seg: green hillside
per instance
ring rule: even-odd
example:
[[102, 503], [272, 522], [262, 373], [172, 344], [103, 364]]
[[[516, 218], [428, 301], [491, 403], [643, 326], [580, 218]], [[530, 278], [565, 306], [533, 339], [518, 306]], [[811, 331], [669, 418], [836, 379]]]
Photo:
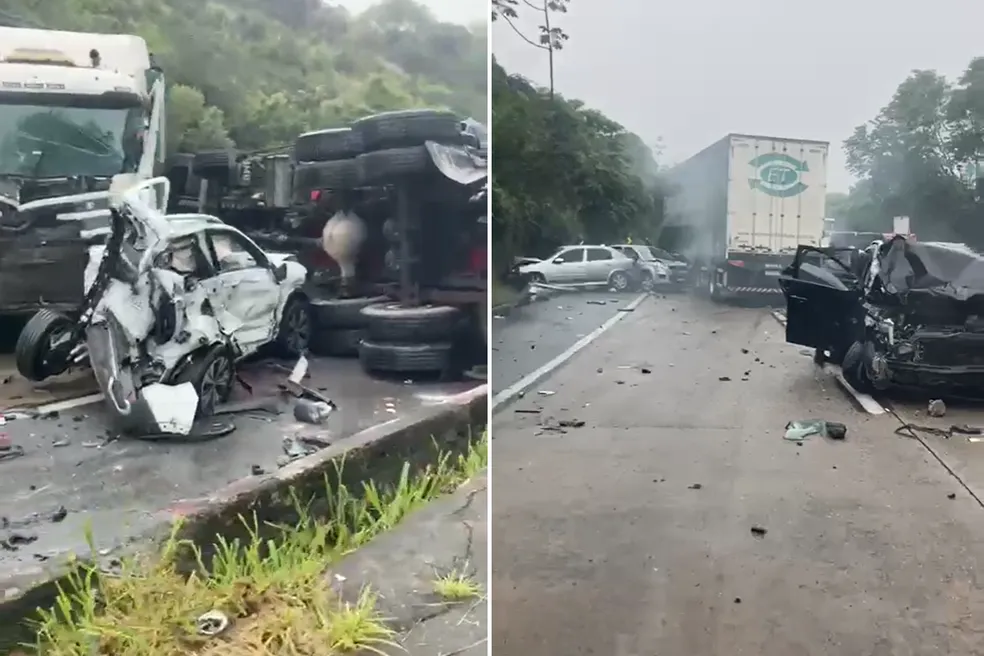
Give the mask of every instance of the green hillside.
[[385, 0], [357, 17], [342, 8], [310, 0], [7, 0], [0, 11], [3, 23], [83, 31], [137, 33], [145, 38], [172, 86], [169, 98], [169, 150], [191, 150], [233, 143], [244, 150], [285, 143], [306, 129], [332, 126], [370, 112], [409, 107], [446, 107], [484, 120], [487, 109], [487, 35], [484, 26], [469, 28], [437, 21], [427, 9], [411, 0]]

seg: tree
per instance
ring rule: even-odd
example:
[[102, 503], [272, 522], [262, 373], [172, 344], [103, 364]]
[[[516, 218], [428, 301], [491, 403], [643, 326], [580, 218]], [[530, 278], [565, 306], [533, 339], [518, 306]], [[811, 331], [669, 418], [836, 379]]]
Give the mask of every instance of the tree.
[[851, 191], [843, 210], [854, 224], [878, 231], [891, 230], [891, 217], [905, 215], [911, 218], [913, 231], [922, 238], [984, 242], [982, 205], [972, 183], [977, 174], [977, 163], [984, 152], [984, 60], [974, 59], [955, 86], [934, 71], [917, 70], [901, 83], [890, 101], [873, 120], [857, 128], [844, 144], [849, 169], [861, 180]]
[[520, 76], [510, 75], [494, 60], [492, 75], [493, 108], [492, 125], [496, 161], [492, 169], [493, 253], [497, 270], [506, 269], [514, 255], [541, 254], [570, 241], [609, 242], [622, 240], [629, 236], [642, 241], [653, 236], [661, 220], [662, 194], [655, 177], [657, 167], [650, 149], [637, 137], [600, 112], [587, 108], [581, 103], [536, 87]]
[[[564, 13], [568, 11], [569, 0], [536, 0], [536, 4], [528, 0], [492, 0], [492, 21], [497, 20], [500, 16], [520, 38], [533, 47], [543, 50], [548, 53], [549, 93], [553, 95], [555, 86], [554, 73], [554, 52], [561, 50], [569, 37], [563, 30], [552, 23], [552, 13]], [[518, 15], [517, 9], [520, 2], [541, 15], [543, 22], [538, 25], [539, 34], [534, 38], [529, 37], [520, 30], [513, 21]]]

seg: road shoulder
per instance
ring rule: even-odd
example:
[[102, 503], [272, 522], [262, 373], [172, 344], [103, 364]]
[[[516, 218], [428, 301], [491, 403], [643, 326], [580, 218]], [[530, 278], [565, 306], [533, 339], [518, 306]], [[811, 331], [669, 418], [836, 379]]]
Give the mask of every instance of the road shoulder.
[[[399, 634], [397, 647], [382, 648], [386, 654], [407, 654], [414, 656], [480, 655], [487, 652], [488, 616], [487, 586], [488, 578], [487, 560], [488, 504], [487, 475], [483, 474], [465, 484], [452, 494], [429, 504], [409, 517], [394, 529], [381, 535], [343, 560], [327, 574], [332, 586], [339, 591], [344, 601], [355, 604], [366, 587], [378, 595], [377, 606], [379, 612]], [[435, 581], [450, 576], [464, 576], [481, 586], [480, 597], [448, 601], [435, 591]]]

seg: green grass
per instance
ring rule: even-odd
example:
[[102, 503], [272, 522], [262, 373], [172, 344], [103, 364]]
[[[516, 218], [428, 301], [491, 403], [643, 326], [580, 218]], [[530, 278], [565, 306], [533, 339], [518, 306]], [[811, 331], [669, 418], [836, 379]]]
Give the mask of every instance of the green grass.
[[[97, 654], [120, 656], [254, 656], [325, 656], [350, 652], [379, 653], [396, 638], [377, 612], [374, 593], [366, 588], [356, 603], [346, 603], [337, 598], [325, 578], [325, 568], [398, 523], [430, 500], [454, 490], [487, 467], [487, 439], [485, 435], [458, 458], [442, 455], [437, 464], [414, 476], [406, 464], [396, 486], [381, 488], [370, 482], [356, 495], [344, 487], [326, 490], [331, 507], [325, 520], [314, 518], [305, 505], [295, 502], [300, 519], [291, 526], [274, 527], [274, 538], [262, 537], [256, 518], [242, 520], [249, 530], [249, 539], [229, 541], [218, 538], [212, 565], [206, 568], [200, 549], [176, 537], [181, 525], [176, 525], [160, 554], [127, 560], [118, 576], [107, 577], [91, 566], [83, 564], [60, 591], [55, 608], [41, 612], [37, 625], [37, 643], [28, 648], [47, 656], [90, 656]], [[198, 635], [196, 618], [209, 611], [219, 611], [231, 620], [229, 628], [216, 637]], [[190, 576], [179, 573], [176, 564], [179, 552], [191, 550], [198, 565]]]
[[443, 599], [447, 601], [461, 601], [474, 598], [481, 597], [483, 591], [481, 585], [470, 576], [459, 570], [454, 570], [436, 579], [433, 583], [434, 592]]

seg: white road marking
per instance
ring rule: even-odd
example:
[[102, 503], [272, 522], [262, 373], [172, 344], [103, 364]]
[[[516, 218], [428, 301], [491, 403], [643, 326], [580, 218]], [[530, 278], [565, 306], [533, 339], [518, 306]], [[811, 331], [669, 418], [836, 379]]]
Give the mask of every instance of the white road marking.
[[101, 393], [92, 393], [79, 397], [66, 399], [38, 406], [29, 406], [25, 408], [32, 413], [47, 414], [54, 412], [60, 412], [88, 405], [102, 401], [106, 397]]
[[494, 413], [501, 407], [542, 380], [584, 348], [594, 341], [640, 305], [650, 294], [641, 294], [599, 327], [585, 336], [565, 351], [512, 385], [493, 396], [490, 405], [490, 413]]
[[859, 404], [868, 414], [875, 415], [881, 415], [886, 413], [886, 409], [881, 404], [868, 394], [860, 392], [851, 386], [845, 378], [840, 367], [829, 363], [824, 366], [824, 370], [833, 374], [838, 382]]
[[784, 326], [786, 325], [786, 317], [784, 313], [778, 310], [773, 310], [771, 314], [777, 321], [779, 323]]

